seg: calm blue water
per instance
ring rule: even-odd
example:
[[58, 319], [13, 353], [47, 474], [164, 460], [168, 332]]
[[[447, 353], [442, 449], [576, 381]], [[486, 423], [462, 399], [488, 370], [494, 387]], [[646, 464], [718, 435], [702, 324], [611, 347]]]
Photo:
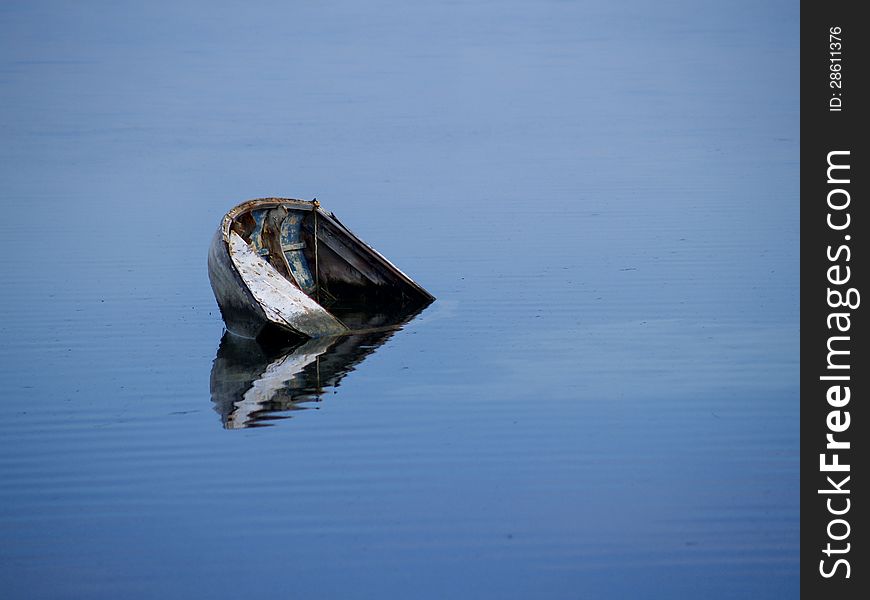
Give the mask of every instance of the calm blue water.
[[[507, 2], [402, 3], [6, 2], [0, 4], [0, 196], [3, 208], [0, 313], [2, 404], [0, 431], [0, 594], [5, 598], [790, 598], [798, 591], [798, 116], [798, 5], [791, 2]], [[424, 313], [369, 353], [303, 409], [269, 414], [268, 427], [226, 430], [210, 384], [223, 329], [204, 266], [208, 242], [223, 213], [240, 200], [267, 195], [314, 198], [439, 298]]]

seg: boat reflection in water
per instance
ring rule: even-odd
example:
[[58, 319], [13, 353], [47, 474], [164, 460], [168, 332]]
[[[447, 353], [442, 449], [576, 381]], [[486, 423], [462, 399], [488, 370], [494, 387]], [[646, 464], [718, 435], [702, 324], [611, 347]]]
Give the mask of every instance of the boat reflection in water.
[[[228, 332], [223, 335], [211, 372], [210, 389], [212, 402], [226, 429], [235, 429], [270, 425], [273, 420], [288, 418], [287, 412], [308, 408], [311, 403], [319, 402], [326, 389], [336, 387], [343, 378], [392, 337], [396, 330], [419, 314], [422, 308], [409, 315], [383, 315], [377, 319], [366, 319], [374, 326], [353, 335], [290, 341], [281, 338], [270, 340], [261, 337], [259, 341], [240, 337]], [[378, 326], [378, 322], [398, 323], [390, 326]]]

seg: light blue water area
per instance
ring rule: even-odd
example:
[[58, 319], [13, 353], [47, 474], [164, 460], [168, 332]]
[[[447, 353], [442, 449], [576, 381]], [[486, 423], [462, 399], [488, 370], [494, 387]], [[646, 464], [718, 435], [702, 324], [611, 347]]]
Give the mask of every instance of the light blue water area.
[[[78, 2], [6, 2], [0, 5], [0, 133], [2, 408], [0, 427], [0, 596], [11, 598], [790, 598], [798, 590], [798, 149], [798, 5], [792, 2], [489, 1], [416, 3], [376, 2]], [[223, 212], [244, 199], [270, 195], [314, 198], [439, 298], [416, 319], [370, 352], [305, 410], [268, 413], [268, 427], [226, 430], [209, 386], [224, 328], [208, 283], [204, 256]]]

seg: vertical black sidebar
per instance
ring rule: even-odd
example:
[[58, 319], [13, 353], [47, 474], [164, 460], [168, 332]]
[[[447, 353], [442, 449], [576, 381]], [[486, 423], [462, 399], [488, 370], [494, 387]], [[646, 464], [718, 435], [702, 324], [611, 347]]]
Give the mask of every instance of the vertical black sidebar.
[[870, 171], [866, 122], [869, 106], [866, 81], [870, 75], [870, 25], [858, 15], [859, 2], [824, 2], [813, 0], [801, 4], [801, 350], [801, 590], [805, 598], [851, 599], [868, 597], [870, 571], [867, 548], [870, 540], [866, 527], [868, 495], [857, 492], [869, 485], [866, 461], [870, 432], [866, 407], [870, 377], [870, 361], [866, 351], [868, 344], [866, 281], [870, 265], [867, 254], [870, 214], [867, 209]]

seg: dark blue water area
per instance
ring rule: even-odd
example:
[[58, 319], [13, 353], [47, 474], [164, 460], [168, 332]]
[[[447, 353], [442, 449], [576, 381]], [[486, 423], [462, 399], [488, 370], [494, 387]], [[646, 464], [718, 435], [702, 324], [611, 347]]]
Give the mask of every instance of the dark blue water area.
[[[792, 2], [508, 2], [439, 3], [7, 2], [0, 5], [0, 225], [2, 418], [0, 422], [0, 592], [4, 598], [792, 598], [799, 593], [798, 5]], [[365, 345], [363, 356], [307, 401], [261, 411], [255, 427], [231, 427], [212, 390], [223, 326], [205, 271], [208, 243], [224, 212], [241, 200], [269, 195], [314, 198], [436, 296], [438, 300], [387, 340]]]

